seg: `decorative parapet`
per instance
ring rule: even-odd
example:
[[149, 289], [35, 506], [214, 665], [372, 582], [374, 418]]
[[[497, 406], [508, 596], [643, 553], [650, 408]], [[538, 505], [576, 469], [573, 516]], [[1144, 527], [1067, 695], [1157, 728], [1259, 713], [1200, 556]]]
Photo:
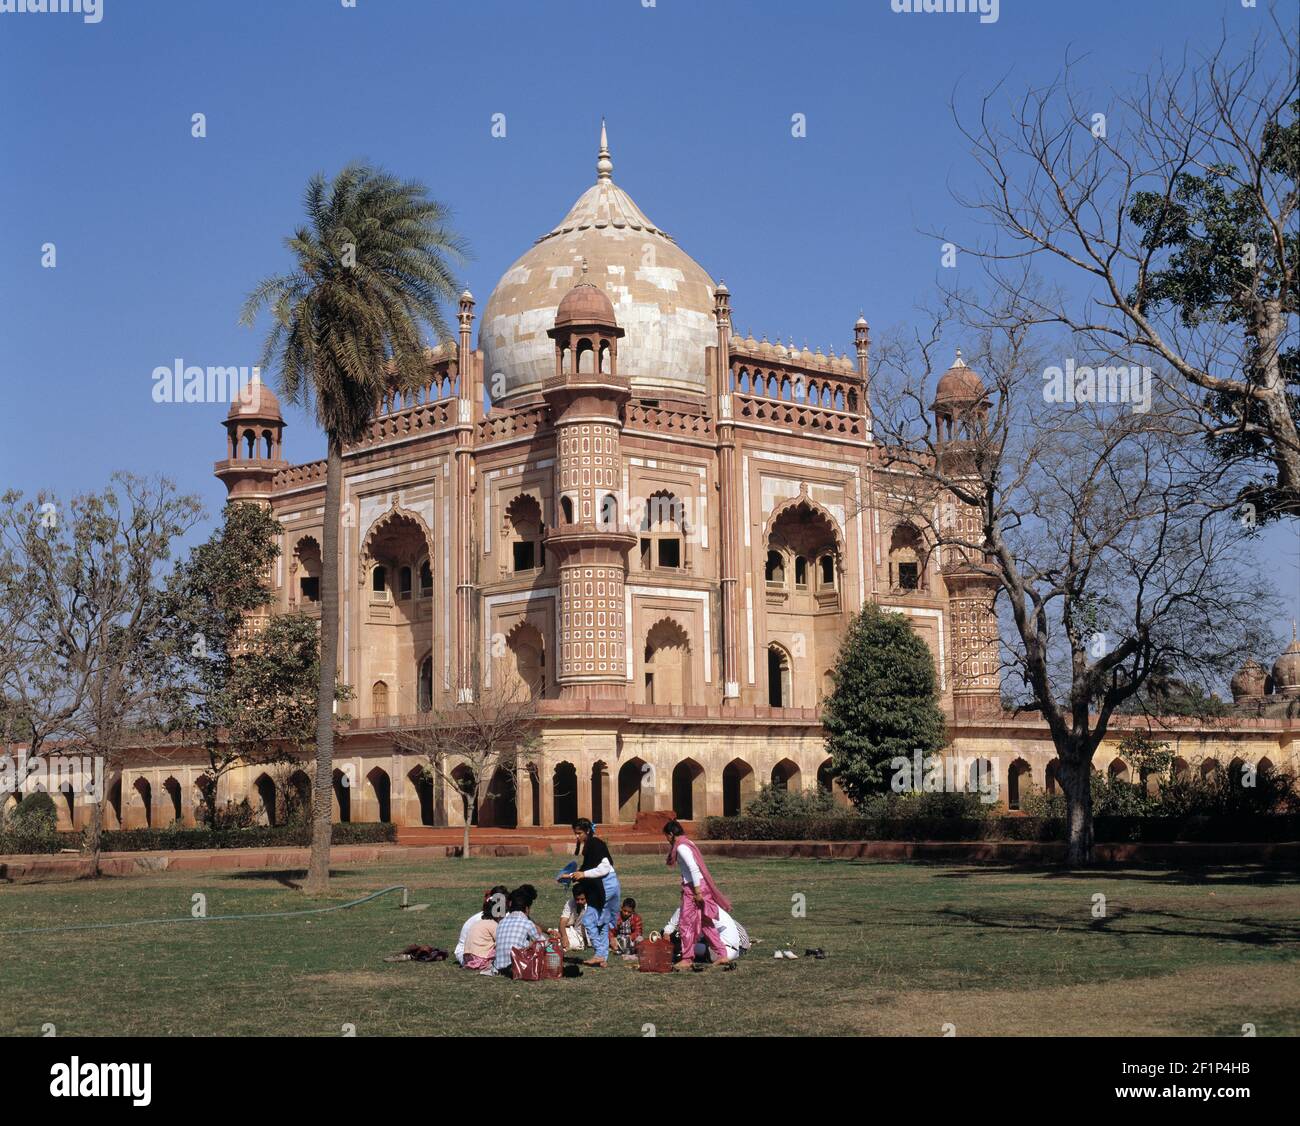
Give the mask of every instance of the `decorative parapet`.
[[275, 491], [286, 491], [298, 488], [324, 484], [327, 464], [325, 460], [289, 466], [276, 473], [271, 484]]
[[671, 437], [683, 437], [713, 440], [715, 435], [714, 421], [701, 413], [647, 405], [639, 401], [631, 401], [626, 408], [625, 429], [653, 432]]
[[864, 441], [868, 436], [866, 422], [860, 414], [793, 401], [737, 394], [735, 398], [734, 416], [737, 421], [746, 421], [798, 431], [807, 431]]
[[530, 438], [541, 432], [551, 428], [550, 408], [543, 403], [512, 411], [494, 411], [479, 422], [477, 438], [478, 444], [487, 444], [524, 438]]

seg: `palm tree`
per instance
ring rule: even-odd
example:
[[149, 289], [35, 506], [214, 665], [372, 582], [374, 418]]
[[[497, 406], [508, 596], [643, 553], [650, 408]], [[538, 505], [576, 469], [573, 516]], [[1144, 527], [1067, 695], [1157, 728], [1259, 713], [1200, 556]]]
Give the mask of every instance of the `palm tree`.
[[440, 303], [455, 301], [458, 290], [449, 262], [468, 258], [466, 243], [447, 226], [450, 210], [427, 197], [425, 187], [362, 164], [353, 162], [328, 183], [321, 173], [310, 178], [305, 195], [307, 222], [285, 241], [297, 261], [292, 272], [265, 278], [246, 299], [240, 320], [252, 328], [261, 309], [268, 308], [273, 319], [261, 363], [269, 371], [278, 363], [280, 396], [314, 414], [328, 439], [321, 582], [321, 658], [316, 721], [316, 758], [310, 862], [305, 891], [318, 894], [328, 889], [332, 802], [333, 711], [338, 661], [339, 532], [343, 449], [362, 439], [379, 402], [390, 389], [410, 391], [427, 381], [425, 323], [439, 340], [452, 339]]

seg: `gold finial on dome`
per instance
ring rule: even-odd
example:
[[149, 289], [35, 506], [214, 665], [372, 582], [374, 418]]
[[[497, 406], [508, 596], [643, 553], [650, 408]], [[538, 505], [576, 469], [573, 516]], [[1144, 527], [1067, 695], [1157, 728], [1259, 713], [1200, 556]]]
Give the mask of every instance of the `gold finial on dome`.
[[600, 140], [600, 148], [598, 156], [597, 167], [598, 180], [612, 180], [613, 164], [608, 144], [605, 120], [602, 116]]

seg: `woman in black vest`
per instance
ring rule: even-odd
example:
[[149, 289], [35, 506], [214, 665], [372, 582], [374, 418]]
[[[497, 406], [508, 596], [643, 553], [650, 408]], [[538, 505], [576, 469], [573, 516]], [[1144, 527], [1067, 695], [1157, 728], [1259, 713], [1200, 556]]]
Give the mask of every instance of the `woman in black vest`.
[[583, 964], [595, 967], [603, 967], [607, 964], [610, 929], [615, 924], [621, 901], [621, 889], [607, 844], [601, 839], [594, 835], [592, 821], [580, 817], [573, 824], [576, 844], [575, 853], [581, 853], [580, 868], [570, 875], [586, 893], [587, 907], [583, 915], [583, 924], [596, 953]]

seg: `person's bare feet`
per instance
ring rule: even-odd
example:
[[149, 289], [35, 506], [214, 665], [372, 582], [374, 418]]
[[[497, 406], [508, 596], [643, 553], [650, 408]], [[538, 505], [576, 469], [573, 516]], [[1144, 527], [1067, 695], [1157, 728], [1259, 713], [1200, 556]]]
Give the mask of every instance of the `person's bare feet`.
[[592, 958], [583, 962], [582, 965], [598, 968], [606, 968], [606, 960], [601, 958]]

